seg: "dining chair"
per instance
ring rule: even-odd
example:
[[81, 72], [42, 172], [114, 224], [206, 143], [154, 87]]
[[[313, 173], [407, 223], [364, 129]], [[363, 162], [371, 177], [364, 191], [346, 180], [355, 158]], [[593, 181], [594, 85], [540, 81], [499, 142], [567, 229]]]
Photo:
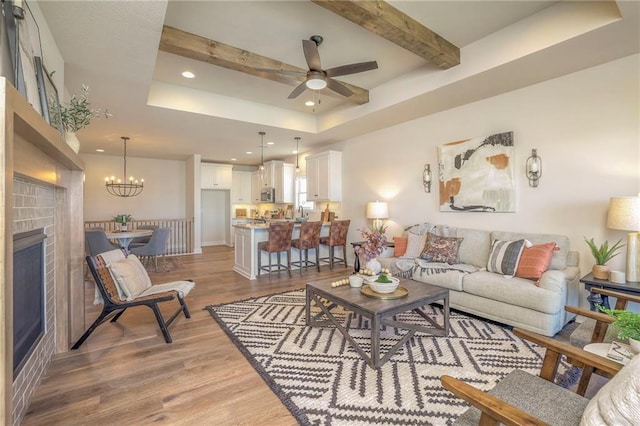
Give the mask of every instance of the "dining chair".
[[[320, 238], [320, 245], [326, 245], [329, 249], [329, 256], [320, 260], [329, 263], [331, 270], [336, 263], [343, 263], [347, 268], [346, 253], [347, 236], [350, 220], [335, 220], [331, 222], [329, 234], [330, 235]], [[335, 247], [342, 247], [342, 258], [337, 257], [335, 251]]]
[[[317, 271], [320, 272], [319, 252], [320, 236], [322, 221], [315, 221], [313, 222], [301, 222], [299, 238], [291, 240], [291, 247], [297, 249], [299, 253], [299, 261], [292, 261], [291, 264], [299, 267], [301, 276], [303, 267], [304, 266], [305, 271], [309, 265], [317, 267]], [[315, 250], [316, 262], [310, 262], [308, 258], [308, 251], [311, 249]], [[304, 262], [303, 259], [303, 251], [304, 253]]]
[[[142, 246], [146, 244], [150, 241], [151, 237], [150, 235], [146, 236], [133, 238], [129, 245], [129, 248], [138, 247]], [[160, 227], [157, 225], [140, 225], [135, 229], [142, 230], [150, 230], [154, 231]]]
[[[291, 271], [291, 246], [293, 226], [293, 222], [271, 222], [268, 229], [269, 240], [258, 243], [258, 277], [262, 270], [269, 272], [269, 279], [271, 279], [271, 273], [276, 272], [280, 273], [283, 270], [287, 270], [290, 278], [292, 276]], [[269, 265], [261, 266], [262, 251], [266, 251], [268, 255]], [[281, 264], [281, 253], [286, 251], [287, 259], [287, 265]], [[272, 254], [277, 252], [277, 264], [272, 265]]]
[[95, 256], [101, 253], [113, 250], [119, 248], [119, 246], [111, 244], [106, 236], [104, 230], [87, 229], [85, 232], [85, 251], [87, 255], [91, 256]]
[[166, 246], [171, 229], [169, 228], [159, 228], [154, 230], [148, 243], [138, 247], [131, 248], [130, 252], [147, 260], [153, 258], [156, 272], [158, 272], [158, 268], [157, 257], [165, 254]]

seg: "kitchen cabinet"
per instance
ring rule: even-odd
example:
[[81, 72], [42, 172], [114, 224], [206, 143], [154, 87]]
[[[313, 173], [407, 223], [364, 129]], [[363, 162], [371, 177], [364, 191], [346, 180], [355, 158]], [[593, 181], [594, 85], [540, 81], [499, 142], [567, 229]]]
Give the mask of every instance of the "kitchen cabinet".
[[243, 171], [233, 171], [232, 174], [231, 197], [231, 204], [252, 204], [252, 173]]
[[251, 181], [251, 195], [252, 203], [255, 204], [261, 203], [261, 195], [262, 183], [261, 174], [259, 170], [252, 172]]
[[230, 190], [232, 185], [232, 165], [217, 164], [211, 163], [201, 163], [201, 189], [215, 189]]
[[312, 201], [341, 201], [342, 190], [342, 169], [341, 152], [335, 151], [328, 151], [312, 155], [306, 157], [307, 200]]
[[295, 165], [281, 162], [275, 165], [274, 172], [275, 203], [294, 203], [294, 183]]
[[252, 262], [255, 262], [254, 257], [252, 254], [252, 241], [254, 234], [251, 229], [242, 227], [236, 227], [234, 234], [234, 265], [233, 270], [250, 279], [255, 279], [255, 276], [252, 270]]

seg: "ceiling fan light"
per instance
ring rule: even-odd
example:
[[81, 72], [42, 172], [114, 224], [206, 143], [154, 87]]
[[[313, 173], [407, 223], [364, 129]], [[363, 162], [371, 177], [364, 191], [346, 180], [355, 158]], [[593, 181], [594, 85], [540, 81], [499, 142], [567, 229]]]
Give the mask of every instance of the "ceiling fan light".
[[305, 105], [308, 106], [313, 106], [315, 105], [314, 101], [310, 100], [309, 100], [305, 102]]
[[312, 90], [319, 90], [323, 89], [327, 86], [327, 82], [326, 81], [323, 77], [317, 76], [313, 76], [308, 79], [305, 83], [308, 88]]

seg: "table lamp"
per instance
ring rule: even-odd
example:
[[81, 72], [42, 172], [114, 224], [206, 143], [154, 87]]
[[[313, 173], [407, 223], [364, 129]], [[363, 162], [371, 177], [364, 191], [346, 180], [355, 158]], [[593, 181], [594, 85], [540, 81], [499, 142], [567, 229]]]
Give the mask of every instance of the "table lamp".
[[382, 202], [377, 201], [373, 202], [367, 202], [366, 217], [368, 219], [373, 219], [373, 225], [375, 228], [379, 228], [383, 225], [382, 219], [386, 219], [389, 217], [388, 204], [387, 202]]
[[640, 196], [635, 197], [612, 197], [610, 200], [607, 222], [607, 228], [614, 229], [632, 231], [627, 237], [626, 279], [629, 282], [640, 282], [640, 262], [639, 258], [640, 252], [640, 215]]

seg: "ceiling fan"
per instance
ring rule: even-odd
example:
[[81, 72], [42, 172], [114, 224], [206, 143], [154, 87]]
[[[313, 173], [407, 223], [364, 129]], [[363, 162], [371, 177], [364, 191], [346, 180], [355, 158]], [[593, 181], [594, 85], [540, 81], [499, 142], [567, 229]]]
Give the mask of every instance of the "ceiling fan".
[[323, 37], [318, 35], [312, 35], [309, 40], [302, 40], [304, 55], [309, 68], [307, 72], [290, 71], [269, 69], [257, 69], [260, 71], [279, 74], [295, 75], [306, 76], [306, 80], [299, 85], [289, 94], [288, 98], [293, 99], [297, 97], [307, 89], [316, 90], [320, 90], [326, 87], [335, 92], [346, 97], [352, 96], [353, 92], [343, 84], [332, 77], [354, 74], [379, 68], [376, 61], [372, 61], [357, 63], [335, 67], [325, 70], [322, 69], [318, 47], [323, 41]]

